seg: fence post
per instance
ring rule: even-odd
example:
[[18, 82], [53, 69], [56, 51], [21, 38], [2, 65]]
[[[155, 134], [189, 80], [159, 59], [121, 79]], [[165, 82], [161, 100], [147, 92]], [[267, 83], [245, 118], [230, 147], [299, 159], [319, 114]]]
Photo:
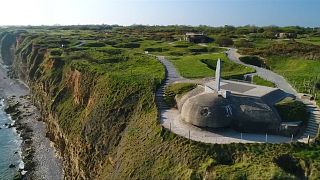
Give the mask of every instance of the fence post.
[[266, 132], [266, 135], [265, 140], [267, 144], [268, 141], [268, 136]]

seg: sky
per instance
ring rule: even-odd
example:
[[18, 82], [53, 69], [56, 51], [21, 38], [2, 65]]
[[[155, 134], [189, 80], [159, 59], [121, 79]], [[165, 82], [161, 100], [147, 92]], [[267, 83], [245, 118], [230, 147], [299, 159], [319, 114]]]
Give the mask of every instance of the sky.
[[320, 27], [320, 0], [0, 0], [0, 25], [53, 25], [57, 24], [64, 25], [93, 24], [107, 24], [130, 25], [134, 24], [155, 25], [199, 25], [220, 26], [229, 25], [240, 26], [247, 25], [266, 26], [270, 25], [285, 26], [297, 26]]

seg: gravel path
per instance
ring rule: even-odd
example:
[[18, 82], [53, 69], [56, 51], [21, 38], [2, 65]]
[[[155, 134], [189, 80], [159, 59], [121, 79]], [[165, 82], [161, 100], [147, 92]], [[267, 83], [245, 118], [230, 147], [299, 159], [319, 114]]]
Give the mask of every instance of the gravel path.
[[160, 124], [167, 129], [176, 134], [192, 140], [207, 143], [227, 144], [232, 143], [262, 143], [266, 142], [273, 143], [279, 143], [290, 142], [291, 140], [290, 138], [281, 136], [262, 134], [240, 133], [231, 129], [226, 129], [218, 131], [212, 131], [204, 129], [199, 128], [189, 124], [185, 123], [181, 120], [179, 111], [177, 109], [168, 107], [163, 100], [164, 90], [167, 85], [171, 83], [182, 82], [191, 82], [191, 80], [186, 79], [182, 77], [177, 71], [171, 62], [166, 59], [162, 56], [157, 56], [158, 60], [163, 64], [166, 70], [166, 77], [165, 81], [160, 88], [156, 91], [156, 102], [159, 110], [160, 120]]
[[272, 82], [277, 85], [277, 87], [290, 94], [296, 95], [298, 94], [296, 90], [281, 76], [269, 70], [255, 66], [246, 64], [242, 62], [239, 60], [240, 54], [237, 53], [237, 49], [231, 48], [229, 48], [227, 52], [228, 58], [232, 61], [236, 63], [244, 65], [255, 69], [256, 70], [256, 74], [265, 79]]

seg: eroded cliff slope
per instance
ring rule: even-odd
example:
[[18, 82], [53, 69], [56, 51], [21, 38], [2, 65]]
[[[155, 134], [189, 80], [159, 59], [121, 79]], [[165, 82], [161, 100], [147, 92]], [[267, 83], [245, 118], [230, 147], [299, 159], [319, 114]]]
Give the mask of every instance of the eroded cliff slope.
[[[2, 35], [1, 48], [1, 54], [7, 54], [6, 62], [12, 65], [14, 74], [27, 82], [32, 91], [34, 102], [40, 110], [44, 120], [49, 128], [48, 137], [54, 141], [64, 160], [65, 179], [188, 179], [193, 178], [200, 179], [204, 177], [210, 178], [247, 178], [252, 179], [284, 177], [288, 178], [301, 177], [317, 177], [319, 165], [311, 163], [300, 154], [307, 145], [297, 144], [284, 144], [280, 145], [264, 144], [245, 145], [241, 144], [219, 145], [209, 145], [190, 141], [174, 135], [161, 127], [158, 122], [158, 113], [154, 101], [156, 88], [164, 78], [164, 70], [161, 64], [152, 56], [146, 55], [137, 49], [137, 42], [148, 39], [134, 34], [128, 37], [117, 31], [113, 34], [96, 31], [60, 30], [44, 32], [40, 30], [37, 32], [6, 32], [12, 35], [8, 44]], [[287, 163], [293, 164], [290, 168], [282, 167]]]

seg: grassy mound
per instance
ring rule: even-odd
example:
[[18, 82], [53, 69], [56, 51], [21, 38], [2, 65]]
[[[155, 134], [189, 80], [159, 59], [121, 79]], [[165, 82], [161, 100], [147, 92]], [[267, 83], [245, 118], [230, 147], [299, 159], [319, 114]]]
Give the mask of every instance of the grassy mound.
[[260, 77], [256, 75], [254, 77], [253, 75], [253, 80], [252, 80], [254, 84], [263, 86], [272, 87], [276, 87], [276, 86], [275, 84]]
[[275, 106], [280, 116], [284, 122], [291, 122], [298, 121], [307, 122], [309, 116], [305, 105], [300, 101], [296, 100], [292, 98], [286, 98], [281, 101], [275, 104]]
[[164, 100], [167, 104], [170, 108], [171, 107], [175, 106], [175, 96], [178, 95], [182, 95], [188, 92], [193, 89], [197, 86], [196, 84], [188, 83], [174, 83], [176, 84], [171, 84], [165, 89], [165, 93]]

